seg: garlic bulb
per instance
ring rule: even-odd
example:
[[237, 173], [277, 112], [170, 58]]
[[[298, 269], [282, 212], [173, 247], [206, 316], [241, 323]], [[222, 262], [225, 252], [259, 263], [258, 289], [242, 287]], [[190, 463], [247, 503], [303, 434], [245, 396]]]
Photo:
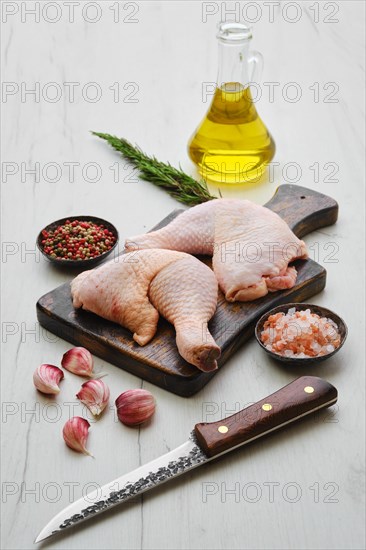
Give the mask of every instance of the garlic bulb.
[[47, 364], [42, 364], [34, 371], [33, 376], [33, 381], [36, 388], [41, 392], [45, 394], [52, 394], [56, 395], [60, 392], [59, 383], [64, 377], [63, 371], [59, 368], [53, 365]]
[[134, 390], [129, 390], [123, 393], [117, 398], [115, 402], [117, 409], [117, 414], [120, 421], [129, 426], [136, 426], [146, 421], [151, 418], [155, 411], [155, 400], [153, 396], [149, 391], [141, 389], [136, 389]]
[[93, 358], [91, 354], [86, 348], [80, 347], [75, 347], [66, 352], [63, 356], [61, 363], [63, 368], [75, 374], [82, 376], [93, 376], [93, 364], [94, 366]]
[[82, 384], [81, 389], [76, 396], [80, 401], [86, 405], [93, 415], [98, 416], [104, 410], [108, 403], [110, 395], [110, 391], [108, 386], [100, 379], [94, 379], [86, 382]]
[[86, 449], [85, 445], [87, 440], [90, 423], [85, 419], [81, 417], [73, 417], [68, 420], [64, 426], [63, 431], [63, 437], [68, 447], [76, 451], [84, 454], [90, 456], [94, 456]]

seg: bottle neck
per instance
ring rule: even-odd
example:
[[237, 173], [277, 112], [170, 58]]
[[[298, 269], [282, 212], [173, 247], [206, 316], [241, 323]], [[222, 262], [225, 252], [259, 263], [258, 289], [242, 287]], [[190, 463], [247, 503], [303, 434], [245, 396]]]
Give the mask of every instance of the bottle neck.
[[234, 84], [239, 85], [244, 88], [248, 86], [249, 80], [248, 63], [249, 45], [249, 41], [232, 43], [228, 42], [219, 41], [219, 67], [217, 81], [217, 86], [221, 88], [225, 84]]
[[232, 22], [221, 22], [218, 27], [218, 32], [217, 36], [219, 44], [219, 67], [217, 83], [218, 87], [233, 88], [239, 89], [247, 87], [249, 82], [248, 66], [249, 50], [249, 46], [252, 35], [251, 28], [242, 23]]

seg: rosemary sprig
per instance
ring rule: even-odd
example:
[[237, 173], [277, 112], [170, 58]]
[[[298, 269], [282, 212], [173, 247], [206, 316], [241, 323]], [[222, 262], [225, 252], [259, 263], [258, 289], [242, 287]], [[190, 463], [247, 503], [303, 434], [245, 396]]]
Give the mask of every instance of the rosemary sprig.
[[139, 174], [141, 178], [154, 184], [166, 190], [168, 193], [179, 201], [190, 206], [202, 203], [217, 198], [211, 195], [204, 180], [199, 182], [188, 175], [181, 170], [174, 167], [169, 164], [158, 161], [154, 156], [150, 157], [144, 153], [141, 149], [122, 138], [118, 138], [109, 134], [96, 132], [92, 132], [92, 134], [106, 140], [113, 148], [121, 153], [123, 157], [139, 170]]

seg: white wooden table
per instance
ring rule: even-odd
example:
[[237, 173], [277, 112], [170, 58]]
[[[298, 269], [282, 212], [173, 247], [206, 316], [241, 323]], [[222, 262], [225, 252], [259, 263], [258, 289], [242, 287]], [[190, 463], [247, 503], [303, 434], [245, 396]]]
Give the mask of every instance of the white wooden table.
[[[2, 433], [2, 546], [7, 549], [28, 549], [44, 524], [71, 500], [184, 442], [196, 421], [216, 419], [274, 391], [305, 372], [282, 367], [269, 361], [253, 340], [246, 344], [199, 394], [189, 399], [179, 398], [96, 358], [96, 365], [106, 371], [113, 399], [124, 390], [141, 386], [155, 393], [158, 408], [151, 426], [139, 430], [122, 427], [110, 410], [92, 427], [88, 443], [96, 460], [73, 453], [65, 447], [60, 431], [68, 416], [83, 411], [71, 408], [82, 379], [67, 374], [58, 400], [50, 401], [35, 392], [31, 374], [42, 361], [57, 365], [70, 344], [42, 330], [37, 323], [35, 305], [40, 296], [72, 277], [41, 260], [35, 249], [36, 233], [47, 223], [63, 216], [87, 213], [107, 218], [118, 227], [121, 239], [147, 230], [179, 205], [173, 199], [147, 182], [138, 181], [131, 170], [106, 144], [91, 136], [89, 130], [112, 132], [136, 142], [146, 151], [194, 173], [186, 152], [186, 142], [208, 106], [201, 98], [202, 83], [214, 82], [217, 64], [215, 28], [231, 4], [211, 2], [73, 2], [2, 2], [3, 112], [3, 202]], [[222, 194], [266, 202], [280, 183], [298, 183], [328, 194], [340, 201], [339, 223], [305, 237], [312, 256], [325, 266], [329, 274], [326, 289], [313, 300], [338, 312], [350, 326], [347, 344], [339, 354], [310, 372], [334, 383], [339, 389], [339, 405], [325, 413], [186, 476], [67, 535], [44, 544], [44, 548], [71, 549], [243, 548], [272, 549], [364, 548], [363, 510], [364, 378], [364, 273], [363, 252], [364, 180], [363, 175], [364, 2], [237, 2], [242, 16], [255, 23], [253, 46], [265, 55], [265, 67], [258, 109], [278, 144], [272, 181], [253, 188], [222, 188]]]

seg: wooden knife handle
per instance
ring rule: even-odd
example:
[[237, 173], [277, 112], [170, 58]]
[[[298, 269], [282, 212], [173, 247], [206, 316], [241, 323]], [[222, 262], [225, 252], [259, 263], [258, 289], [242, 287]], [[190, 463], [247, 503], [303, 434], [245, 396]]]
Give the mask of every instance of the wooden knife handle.
[[286, 221], [289, 226], [299, 239], [307, 234], [317, 229], [334, 224], [337, 220], [338, 216], [338, 203], [331, 197], [305, 187], [289, 184], [285, 184], [278, 187], [273, 197], [264, 206], [275, 212]]
[[326, 408], [337, 401], [337, 389], [326, 381], [320, 378], [311, 376], [302, 376], [271, 395], [233, 415], [220, 421], [209, 423], [200, 423], [195, 426], [195, 435], [200, 446], [207, 456], [212, 457], [254, 440], [322, 408]]

